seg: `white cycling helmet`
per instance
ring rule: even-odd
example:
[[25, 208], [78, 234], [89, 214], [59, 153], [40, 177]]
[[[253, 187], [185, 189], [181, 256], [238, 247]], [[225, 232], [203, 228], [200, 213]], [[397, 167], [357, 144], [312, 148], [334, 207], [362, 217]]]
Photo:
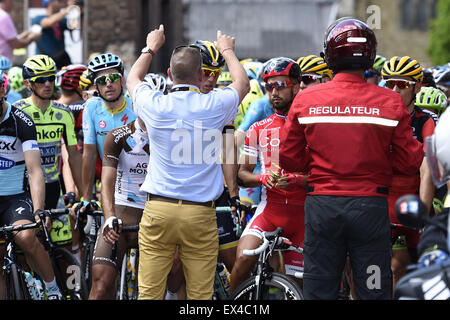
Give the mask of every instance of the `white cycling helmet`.
[[166, 81], [165, 77], [159, 74], [153, 73], [148, 73], [143, 80], [150, 84], [152, 90], [159, 91], [163, 93], [167, 92], [166, 91]]
[[434, 183], [438, 189], [439, 188], [446, 184], [450, 179], [450, 110], [446, 110], [441, 116], [435, 128], [433, 135], [425, 138], [426, 148], [426, 156], [430, 169]]

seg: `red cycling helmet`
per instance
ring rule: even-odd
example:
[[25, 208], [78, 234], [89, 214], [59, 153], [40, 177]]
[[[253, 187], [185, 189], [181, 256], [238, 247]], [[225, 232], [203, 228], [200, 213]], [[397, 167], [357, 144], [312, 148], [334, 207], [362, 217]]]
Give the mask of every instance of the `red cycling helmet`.
[[272, 58], [264, 64], [262, 75], [263, 73], [263, 80], [266, 81], [270, 77], [284, 75], [299, 80], [301, 76], [301, 70], [298, 64], [293, 59], [282, 57], [278, 57], [276, 58]]
[[79, 89], [79, 85], [80, 77], [87, 68], [87, 67], [81, 64], [74, 64], [66, 67], [59, 71], [57, 75], [57, 83], [61, 88], [65, 90], [74, 91]]
[[363, 22], [357, 19], [349, 17], [344, 17], [334, 22], [327, 30], [324, 43], [324, 53], [321, 53], [327, 64], [334, 72], [346, 69], [362, 69], [367, 70], [373, 66], [376, 55], [377, 42], [374, 32]]

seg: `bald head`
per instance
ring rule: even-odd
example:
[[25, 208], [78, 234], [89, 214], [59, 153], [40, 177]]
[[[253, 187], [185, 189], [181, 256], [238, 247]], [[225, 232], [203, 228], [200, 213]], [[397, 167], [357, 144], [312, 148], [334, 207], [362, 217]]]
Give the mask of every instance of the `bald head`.
[[198, 81], [198, 77], [200, 72], [201, 72], [202, 60], [199, 50], [191, 47], [183, 47], [173, 52], [170, 62], [170, 67], [173, 79], [174, 82], [181, 83], [194, 83]]

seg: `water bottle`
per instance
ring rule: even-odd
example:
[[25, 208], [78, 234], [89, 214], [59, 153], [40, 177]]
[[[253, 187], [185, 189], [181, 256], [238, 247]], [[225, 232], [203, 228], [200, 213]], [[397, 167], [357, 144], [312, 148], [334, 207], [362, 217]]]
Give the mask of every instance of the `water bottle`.
[[32, 299], [35, 300], [39, 300], [37, 292], [36, 293], [35, 281], [32, 275], [28, 272], [24, 272], [26, 284], [27, 284], [27, 288]]

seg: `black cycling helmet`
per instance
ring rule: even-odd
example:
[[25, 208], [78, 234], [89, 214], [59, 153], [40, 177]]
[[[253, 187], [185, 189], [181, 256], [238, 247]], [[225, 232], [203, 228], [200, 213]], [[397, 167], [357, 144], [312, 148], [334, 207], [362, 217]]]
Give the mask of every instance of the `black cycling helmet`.
[[203, 40], [196, 40], [193, 44], [200, 48], [200, 52], [202, 57], [202, 68], [221, 68], [225, 66], [225, 61], [223, 57], [212, 42]]
[[264, 64], [262, 75], [263, 73], [263, 80], [266, 81], [270, 77], [282, 75], [288, 76], [297, 80], [300, 80], [301, 74], [301, 70], [299, 65], [292, 59], [284, 57], [278, 57], [276, 58], [272, 58]]

